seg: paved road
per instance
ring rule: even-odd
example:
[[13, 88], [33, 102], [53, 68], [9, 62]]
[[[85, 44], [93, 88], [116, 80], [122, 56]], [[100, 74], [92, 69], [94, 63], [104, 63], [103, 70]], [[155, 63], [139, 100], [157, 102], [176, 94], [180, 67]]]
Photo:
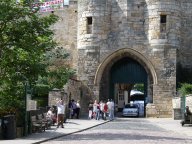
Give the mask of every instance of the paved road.
[[61, 138], [50, 141], [45, 142], [44, 144], [192, 144], [192, 137], [186, 136], [180, 133], [177, 133], [163, 128], [159, 126], [155, 123], [146, 119], [140, 118], [117, 118], [116, 120], [109, 122], [91, 129], [78, 133], [62, 137]]

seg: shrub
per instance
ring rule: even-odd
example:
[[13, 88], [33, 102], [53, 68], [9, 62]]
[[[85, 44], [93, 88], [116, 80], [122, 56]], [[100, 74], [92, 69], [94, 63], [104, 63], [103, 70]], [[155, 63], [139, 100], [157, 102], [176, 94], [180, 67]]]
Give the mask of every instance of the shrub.
[[192, 94], [192, 84], [186, 83], [182, 83], [180, 88], [178, 89], [179, 91], [182, 95], [183, 96], [190, 94]]

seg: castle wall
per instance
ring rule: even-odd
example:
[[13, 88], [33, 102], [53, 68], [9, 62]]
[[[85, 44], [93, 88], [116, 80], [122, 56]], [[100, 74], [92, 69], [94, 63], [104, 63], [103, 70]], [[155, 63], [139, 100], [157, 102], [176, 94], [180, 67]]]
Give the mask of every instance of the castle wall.
[[[176, 66], [178, 62], [184, 67], [191, 69], [192, 67], [191, 61], [192, 47], [192, 23], [191, 19], [192, 11], [192, 0], [186, 0], [132, 0], [77, 0], [70, 0], [70, 5], [62, 10], [54, 12], [61, 17], [60, 21], [52, 28], [55, 30], [55, 38], [65, 49], [66, 47], [71, 54], [71, 63], [72, 67], [77, 69], [77, 79], [90, 90], [88, 95], [92, 98], [99, 99], [99, 95], [107, 96], [109, 95], [107, 91], [109, 84], [108, 73], [109, 75], [110, 68], [118, 59], [126, 55], [138, 61], [146, 70], [150, 78], [148, 84], [149, 82], [148, 90], [153, 100], [153, 104], [147, 107], [147, 116], [167, 117], [171, 117], [172, 113], [172, 97], [174, 97], [176, 92]], [[102, 72], [98, 72], [102, 66], [106, 59], [110, 59], [110, 55], [116, 55], [106, 64], [106, 68], [103, 68]], [[116, 54], [118, 50], [122, 50], [125, 49], [132, 50], [127, 52], [123, 52]], [[96, 77], [100, 77], [100, 81], [98, 83], [94, 83]], [[100, 94], [101, 86], [104, 90]], [[151, 74], [152, 68], [155, 74]], [[166, 21], [164, 21], [164, 16], [166, 17]]]
[[182, 27], [181, 28], [181, 45], [177, 52], [177, 81], [181, 83], [187, 82], [190, 83], [192, 82], [192, 75], [191, 77], [192, 69], [192, 62], [191, 64], [192, 59], [191, 54], [192, 56], [192, 9], [191, 11], [192, 5], [192, 1], [188, 0], [183, 0], [181, 4], [181, 10], [182, 14], [181, 23]]
[[[180, 3], [176, 0], [157, 1], [153, 0], [146, 0], [134, 1], [130, 0], [126, 1], [116, 0], [110, 1], [106, 0], [101, 2], [94, 1], [86, 1], [84, 4], [81, 0], [78, 16], [79, 21], [78, 26], [79, 27], [78, 34], [78, 48], [79, 62], [82, 67], [78, 68], [79, 79], [84, 81], [94, 92], [94, 94], [99, 98], [99, 86], [94, 86], [94, 78], [98, 67], [106, 58], [119, 49], [132, 49], [143, 55], [145, 57], [151, 62], [155, 69], [158, 79], [158, 83], [153, 85], [153, 103], [156, 105], [157, 115], [162, 117], [171, 116], [172, 112], [172, 101], [171, 97], [175, 96], [176, 88], [176, 52], [179, 46], [180, 48], [181, 30], [181, 16]], [[91, 34], [86, 33], [86, 18], [90, 16], [93, 19], [92, 30]], [[161, 33], [160, 15], [166, 15], [167, 20], [166, 23], [166, 30]], [[107, 86], [107, 79], [102, 79], [101, 85]], [[83, 9], [80, 9], [82, 5]]]
[[192, 68], [192, 62], [191, 64], [192, 59], [191, 54], [192, 56], [192, 1], [188, 0], [183, 0], [181, 3], [181, 15], [182, 13], [181, 22], [181, 33], [182, 31], [181, 38], [181, 46], [178, 50], [178, 61], [182, 66], [183, 67], [191, 70]]
[[[70, 53], [70, 56], [68, 60], [71, 67], [75, 69], [77, 69], [77, 30], [77, 10], [78, 12], [77, 0], [70, 0], [69, 3], [69, 5], [63, 6], [65, 7], [59, 10], [55, 10], [54, 13], [55, 14], [59, 16], [59, 20], [56, 24], [52, 26], [53, 31], [54, 29], [55, 34], [54, 39], [60, 44], [57, 46], [62, 47], [67, 50], [68, 53]], [[41, 13], [41, 15], [47, 15], [51, 13], [52, 12], [43, 12], [45, 13]]]

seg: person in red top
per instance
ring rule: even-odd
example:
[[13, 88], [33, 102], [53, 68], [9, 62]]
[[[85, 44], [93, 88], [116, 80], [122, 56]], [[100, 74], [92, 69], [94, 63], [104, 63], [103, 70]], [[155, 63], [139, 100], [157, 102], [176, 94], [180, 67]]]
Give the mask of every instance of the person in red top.
[[108, 108], [107, 103], [104, 102], [104, 107], [103, 111], [104, 115], [104, 120], [106, 120], [106, 116], [108, 111]]

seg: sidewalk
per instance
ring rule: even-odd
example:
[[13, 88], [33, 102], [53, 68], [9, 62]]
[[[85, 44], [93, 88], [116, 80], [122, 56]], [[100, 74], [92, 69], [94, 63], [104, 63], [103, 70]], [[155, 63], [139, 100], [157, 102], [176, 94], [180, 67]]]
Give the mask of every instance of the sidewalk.
[[[51, 129], [41, 133], [35, 133], [31, 134], [26, 137], [19, 138], [11, 140], [0, 140], [0, 144], [10, 144], [8, 143], [15, 144], [36, 144], [49, 140], [56, 138], [63, 137], [61, 136], [67, 135], [85, 130], [107, 122], [109, 121], [99, 120], [99, 121], [92, 119], [93, 120], [83, 119], [68, 119], [66, 123], [64, 124], [64, 128], [56, 128], [56, 126], [52, 126], [52, 128]], [[192, 125], [185, 125], [182, 127], [180, 123], [181, 120], [174, 120], [171, 118], [145, 118], [142, 120], [145, 120], [166, 130], [181, 134], [181, 135], [192, 136]]]
[[101, 120], [97, 121], [99, 120], [77, 119], [67, 119], [67, 121], [64, 125], [64, 128], [56, 128], [56, 126], [52, 126], [50, 130], [46, 130], [45, 132], [39, 133], [33, 133], [25, 137], [15, 139], [11, 140], [0, 140], [0, 144], [10, 144], [8, 143], [15, 144], [37, 144], [41, 142], [42, 142], [56, 138], [63, 137], [61, 136], [67, 135], [78, 132], [88, 129], [92, 127], [94, 127], [101, 124], [108, 122], [108, 121]]
[[159, 126], [160, 127], [169, 131], [171, 131], [175, 133], [179, 133], [179, 134], [192, 137], [192, 125], [187, 125], [187, 124], [182, 127], [180, 123], [182, 121], [180, 120], [174, 120], [171, 118], [146, 118], [147, 121], [149, 121], [155, 125]]

